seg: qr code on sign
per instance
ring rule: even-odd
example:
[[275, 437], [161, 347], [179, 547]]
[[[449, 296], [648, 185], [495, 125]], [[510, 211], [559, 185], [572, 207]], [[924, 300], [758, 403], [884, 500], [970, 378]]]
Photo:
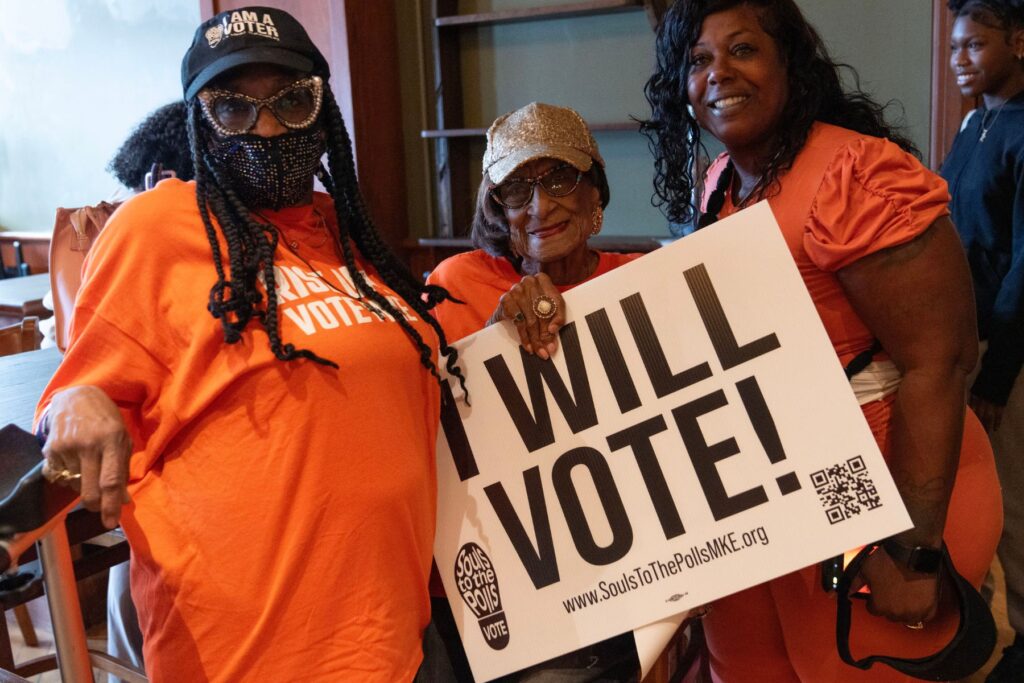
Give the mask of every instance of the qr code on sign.
[[857, 456], [846, 461], [812, 473], [810, 478], [821, 503], [831, 524], [836, 524], [858, 514], [864, 510], [874, 510], [882, 505], [880, 498], [861, 456]]

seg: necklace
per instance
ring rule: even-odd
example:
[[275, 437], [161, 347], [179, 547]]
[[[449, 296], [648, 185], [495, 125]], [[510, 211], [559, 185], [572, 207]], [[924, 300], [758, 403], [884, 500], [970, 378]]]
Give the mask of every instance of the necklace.
[[[320, 234], [321, 240], [315, 244], [308, 244], [309, 248], [318, 249], [324, 246], [330, 237], [329, 231], [327, 227], [325, 218], [318, 209], [314, 208], [313, 211], [319, 221], [315, 227], [315, 231]], [[294, 253], [300, 247], [300, 241], [292, 239], [285, 242]], [[280, 237], [284, 237], [283, 233], [278, 230]], [[259, 217], [266, 219], [262, 215]]]
[[[355, 289], [355, 295], [341, 290], [327, 279], [302, 256], [298, 252], [299, 242], [294, 240], [286, 240], [281, 230], [262, 214], [257, 211], [253, 211], [254, 215], [258, 216], [264, 224], [270, 226], [278, 235], [278, 243], [285, 247], [290, 253], [306, 266], [308, 272], [327, 287], [340, 295], [354, 299], [362, 303], [364, 307], [381, 317], [381, 313], [373, 309], [365, 299], [362, 293]], [[314, 249], [322, 246], [329, 240], [330, 233], [326, 226], [325, 220], [322, 214], [314, 208], [315, 213], [319, 220], [319, 227], [324, 233], [323, 240], [317, 245], [311, 245]]]
[[[311, 274], [330, 289], [341, 295], [362, 300], [362, 295], [357, 292], [355, 297], [350, 297], [350, 294], [344, 292], [320, 274], [320, 270], [315, 268], [302, 256], [298, 252], [291, 243], [283, 240], [279, 240], [288, 250], [306, 266], [307, 272]], [[280, 236], [280, 231], [274, 226]]]
[[996, 122], [1003, 108], [1008, 100], [1004, 102], [996, 109], [996, 113], [991, 123], [986, 128], [985, 121], [990, 111], [985, 111], [981, 124], [981, 132], [979, 142], [984, 142], [988, 132]]
[[[378, 305], [367, 298], [356, 288], [354, 279], [350, 276], [352, 291], [344, 291], [329, 281], [288, 243], [281, 241], [286, 248], [305, 265], [310, 273], [331, 290], [340, 295], [358, 302], [365, 310], [376, 316], [380, 320], [386, 320], [385, 311], [381, 310]], [[373, 285], [366, 279], [367, 286], [373, 289]], [[270, 223], [280, 235], [280, 231]], [[367, 277], [364, 272], [364, 280]]]
[[739, 174], [734, 172], [734, 177], [736, 181], [740, 186], [734, 194], [737, 195], [737, 199], [734, 203], [734, 207], [738, 210], [743, 209], [752, 198], [758, 193], [761, 188], [763, 176], [758, 177], [755, 183], [747, 193], [741, 197], [739, 196], [739, 191], [742, 187], [742, 182], [739, 178]]

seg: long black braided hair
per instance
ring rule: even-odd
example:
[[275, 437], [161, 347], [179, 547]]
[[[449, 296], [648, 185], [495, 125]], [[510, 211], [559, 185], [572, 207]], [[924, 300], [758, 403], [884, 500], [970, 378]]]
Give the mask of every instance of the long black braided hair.
[[[273, 259], [279, 236], [273, 226], [253, 219], [249, 210], [232, 188], [226, 171], [208, 151], [206, 141], [213, 132], [204, 118], [198, 99], [189, 104], [188, 119], [189, 144], [194, 162], [197, 204], [211, 248], [217, 280], [210, 292], [208, 310], [221, 323], [226, 344], [237, 343], [248, 324], [255, 318], [266, 330], [274, 356], [283, 361], [302, 359], [337, 368], [337, 363], [283, 341], [280, 335]], [[454, 299], [441, 287], [421, 283], [394, 254], [377, 232], [366, 210], [358, 187], [351, 141], [333, 93], [325, 80], [322, 110], [319, 121], [327, 142], [328, 169], [321, 167], [318, 177], [334, 200], [342, 255], [358, 294], [373, 304], [367, 304], [377, 315], [381, 309], [400, 325], [418, 351], [421, 363], [439, 381], [440, 377], [432, 358], [432, 350], [417, 331], [386, 297], [374, 289], [357, 266], [350, 239], [388, 285], [437, 333], [446, 369], [465, 387], [464, 377], [457, 365], [457, 352], [449, 346], [443, 329], [429, 311], [440, 302]], [[227, 244], [227, 258], [225, 262], [211, 212]], [[266, 304], [257, 286], [259, 278], [263, 281], [266, 292]]]
[[[872, 136], [888, 138], [905, 150], [920, 156], [912, 142], [884, 120], [884, 108], [861, 90], [856, 72], [849, 66], [832, 60], [819, 34], [806, 20], [793, 0], [679, 0], [668, 10], [659, 28], [656, 41], [656, 69], [645, 85], [645, 94], [652, 110], [651, 119], [641, 122], [641, 130], [649, 138], [649, 146], [655, 158], [655, 195], [652, 201], [661, 208], [672, 223], [691, 222], [696, 212], [694, 192], [698, 179], [694, 177], [695, 161], [703, 148], [700, 126], [690, 110], [687, 89], [691, 48], [698, 40], [705, 18], [709, 15], [743, 5], [757, 9], [762, 27], [774, 40], [787, 68], [789, 97], [781, 116], [773, 153], [759, 187], [771, 191], [776, 188], [779, 174], [790, 168], [805, 143], [811, 128], [816, 121], [833, 124]], [[728, 183], [722, 182], [709, 199], [708, 220], [721, 209]], [[854, 88], [845, 92], [839, 75], [843, 67], [851, 72]]]

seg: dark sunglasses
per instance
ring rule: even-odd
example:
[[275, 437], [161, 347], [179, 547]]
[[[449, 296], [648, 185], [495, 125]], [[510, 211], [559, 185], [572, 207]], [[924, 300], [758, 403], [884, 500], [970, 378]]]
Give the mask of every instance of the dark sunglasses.
[[240, 135], [251, 131], [257, 122], [260, 110], [266, 106], [282, 125], [290, 129], [301, 129], [309, 127], [317, 118], [321, 109], [323, 94], [323, 80], [318, 76], [312, 76], [294, 82], [271, 97], [262, 99], [231, 91], [210, 88], [202, 90], [198, 94], [204, 116], [218, 133], [224, 136]]
[[495, 201], [506, 209], [520, 209], [529, 203], [532, 199], [535, 186], [539, 184], [547, 194], [553, 197], [561, 197], [569, 195], [577, 188], [583, 173], [571, 165], [559, 165], [533, 178], [515, 178], [509, 179], [491, 189], [490, 194]]

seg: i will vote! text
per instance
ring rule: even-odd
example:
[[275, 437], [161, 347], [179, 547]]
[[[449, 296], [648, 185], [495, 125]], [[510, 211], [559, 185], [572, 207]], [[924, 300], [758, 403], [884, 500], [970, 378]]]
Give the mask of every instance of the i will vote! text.
[[[718, 521], [769, 501], [762, 485], [729, 496], [716, 464], [741, 452], [734, 437], [709, 445], [697, 419], [729, 404], [723, 390], [718, 388], [669, 410], [669, 419], [661, 413], [605, 437], [611, 452], [630, 448], [667, 540], [686, 532], [651, 439], [674, 424], [714, 519]], [[519, 350], [526, 383], [526, 395], [516, 383], [502, 354], [488, 359], [483, 363], [526, 449], [530, 454], [555, 442], [545, 385], [573, 434], [598, 425], [598, 418], [576, 323], [569, 323], [559, 332], [569, 386], [555, 364]], [[553, 489], [580, 557], [593, 565], [608, 565], [626, 556], [633, 544], [633, 529], [605, 455], [593, 447], [576, 447], [556, 457], [549, 472]], [[501, 481], [483, 487], [486, 495], [536, 589], [558, 582], [559, 573], [540, 466], [530, 466], [522, 474], [529, 511], [516, 511]], [[775, 332], [739, 344], [704, 264], [684, 270], [684, 278], [723, 371], [731, 369], [781, 347]], [[708, 361], [674, 372], [640, 293], [620, 299], [619, 303], [655, 396], [661, 398], [714, 377]], [[583, 316], [620, 411], [623, 415], [643, 405], [605, 308]], [[756, 378], [752, 375], [735, 383], [744, 409], [771, 463], [785, 461], [785, 452], [774, 422]], [[462, 482], [479, 475], [476, 458], [461, 421], [447, 380], [442, 391], [442, 426]], [[584, 468], [592, 479], [611, 532], [611, 541], [602, 545], [595, 538], [572, 478], [575, 468]], [[790, 472], [775, 478], [783, 496], [801, 488], [796, 475]], [[524, 518], [532, 524], [536, 545], [527, 533]]]

